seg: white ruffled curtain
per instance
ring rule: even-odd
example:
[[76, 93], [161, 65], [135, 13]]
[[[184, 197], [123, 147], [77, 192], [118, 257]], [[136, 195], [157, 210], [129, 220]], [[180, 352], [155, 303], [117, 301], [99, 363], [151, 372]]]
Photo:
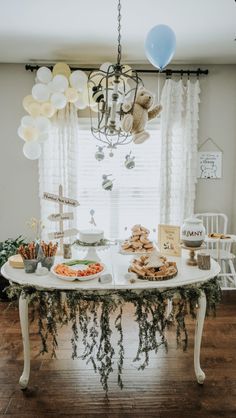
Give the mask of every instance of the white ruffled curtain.
[[[52, 129], [50, 133], [49, 139], [44, 142], [42, 146], [42, 153], [39, 162], [39, 190], [41, 206], [41, 219], [46, 227], [42, 233], [42, 238], [47, 239], [47, 232], [58, 230], [58, 223], [49, 221], [48, 216], [52, 213], [58, 213], [58, 204], [41, 199], [43, 192], [46, 192], [58, 194], [58, 188], [60, 184], [63, 186], [63, 196], [77, 199], [77, 172], [76, 168], [78, 148], [78, 119], [76, 110], [73, 105], [67, 105], [66, 108], [57, 112], [52, 121]], [[74, 213], [74, 220], [64, 222], [64, 229], [76, 226], [76, 210], [72, 207], [65, 207], [64, 211], [69, 211]]]
[[162, 145], [161, 178], [160, 203], [161, 212], [160, 215], [161, 223], [181, 225], [184, 219], [194, 213], [194, 205], [197, 176], [197, 154], [198, 130], [200, 91], [199, 80], [187, 80], [186, 84], [183, 80], [176, 81], [168, 78], [163, 88], [161, 101], [163, 108], [161, 116], [161, 135]]

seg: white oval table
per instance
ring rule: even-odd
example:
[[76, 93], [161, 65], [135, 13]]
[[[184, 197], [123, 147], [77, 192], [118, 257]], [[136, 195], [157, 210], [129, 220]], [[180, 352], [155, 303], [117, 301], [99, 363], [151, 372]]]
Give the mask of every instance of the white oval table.
[[[4, 264], [1, 270], [2, 275], [11, 282], [19, 284], [23, 286], [30, 286], [40, 290], [51, 290], [55, 289], [63, 291], [68, 290], [115, 290], [130, 289], [139, 291], [146, 289], [152, 289], [167, 290], [165, 289], [190, 285], [197, 286], [217, 276], [220, 271], [220, 265], [211, 258], [211, 269], [206, 271], [186, 265], [187, 253], [183, 251], [182, 257], [168, 257], [172, 260], [176, 261], [178, 269], [178, 275], [174, 278], [170, 280], [158, 282], [151, 282], [137, 280], [133, 284], [128, 280], [127, 275], [129, 264], [133, 256], [126, 256], [119, 254], [115, 246], [103, 252], [101, 259], [107, 268], [106, 272], [110, 273], [113, 280], [109, 283], [101, 284], [98, 279], [86, 282], [69, 282], [58, 279], [51, 273], [45, 276], [38, 276], [35, 274], [26, 274], [24, 270], [12, 268], [8, 262]], [[19, 301], [19, 312], [23, 342], [24, 358], [24, 369], [19, 381], [20, 386], [23, 390], [27, 387], [30, 373], [30, 347], [29, 336], [28, 313], [28, 300], [21, 294]], [[198, 308], [195, 328], [194, 351], [194, 368], [197, 382], [202, 385], [205, 379], [205, 375], [200, 366], [200, 351], [202, 334], [206, 310], [206, 297], [203, 291], [198, 301]], [[73, 258], [83, 258], [77, 251]], [[56, 262], [61, 261], [58, 257]]]

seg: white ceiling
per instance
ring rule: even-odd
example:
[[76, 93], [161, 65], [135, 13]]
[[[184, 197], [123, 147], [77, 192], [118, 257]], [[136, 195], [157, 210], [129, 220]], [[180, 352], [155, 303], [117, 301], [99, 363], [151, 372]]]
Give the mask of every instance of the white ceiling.
[[[40, 63], [46, 62], [65, 61], [72, 64], [95, 64], [110, 60], [115, 61], [116, 54], [117, 25], [116, 21], [117, 9], [117, 0], [0, 0], [0, 62], [26, 63], [34, 61]], [[236, 63], [236, 4], [235, 0], [122, 0], [122, 34], [123, 62], [132, 63], [147, 63], [144, 48], [144, 44], [147, 33], [155, 25], [162, 23], [169, 25], [175, 31], [177, 40], [177, 49], [173, 62], [180, 63], [206, 64], [211, 63]]]

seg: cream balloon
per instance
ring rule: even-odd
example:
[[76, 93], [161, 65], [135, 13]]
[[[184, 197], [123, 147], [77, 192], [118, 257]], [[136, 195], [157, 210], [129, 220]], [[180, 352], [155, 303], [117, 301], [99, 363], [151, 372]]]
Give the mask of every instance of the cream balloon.
[[51, 102], [54, 107], [59, 110], [64, 108], [66, 106], [67, 102], [67, 100], [64, 94], [59, 92], [57, 93], [52, 94], [51, 98]]
[[26, 142], [23, 147], [23, 153], [25, 156], [27, 158], [31, 160], [35, 160], [39, 158], [41, 154], [41, 147], [39, 143], [37, 142]]
[[71, 87], [75, 88], [77, 90], [82, 88], [86, 86], [88, 78], [85, 72], [80, 70], [75, 70], [77, 71], [72, 72], [69, 79]]
[[51, 81], [53, 76], [51, 70], [49, 68], [45, 67], [40, 67], [37, 72], [37, 77], [38, 81], [42, 83], [47, 84]]
[[25, 96], [22, 102], [23, 107], [28, 113], [28, 106], [35, 101], [32, 95], [29, 95]]
[[76, 89], [72, 88], [68, 88], [65, 92], [65, 96], [66, 96], [68, 102], [73, 103], [74, 103], [78, 100], [79, 96], [79, 95]]
[[96, 102], [95, 101], [92, 96], [92, 92], [93, 93], [89, 88], [88, 95], [89, 101], [88, 105], [93, 111], [97, 111], [98, 113], [98, 103]]
[[49, 131], [51, 127], [51, 123], [49, 119], [43, 116], [40, 116], [35, 118], [35, 127], [39, 130], [40, 134], [43, 133], [47, 132]]
[[56, 110], [52, 103], [50, 102], [46, 102], [41, 105], [41, 115], [46, 117], [49, 118], [50, 118], [55, 114]]
[[122, 67], [122, 72], [126, 74], [126, 75], [131, 77], [132, 75], [132, 68], [128, 65], [126, 64], [122, 66], [123, 68]]
[[88, 82], [89, 86], [98, 86], [101, 82], [104, 77], [105, 76], [101, 73], [97, 72], [94, 71], [90, 76]]
[[41, 111], [41, 107], [39, 103], [34, 102], [32, 103], [28, 106], [28, 112], [32, 117], [36, 117], [40, 115]]
[[62, 62], [58, 62], [60, 63], [55, 64], [52, 71], [54, 76], [59, 75], [57, 74], [63, 75], [67, 78], [69, 78], [71, 73], [71, 70], [68, 64]]
[[90, 107], [93, 112], [98, 113], [99, 111], [98, 104], [94, 102], [95, 103], [91, 106]]
[[50, 92], [46, 84], [38, 83], [34, 85], [32, 89], [32, 95], [34, 99], [40, 102], [43, 102], [48, 100], [50, 95]]
[[23, 127], [34, 126], [35, 124], [35, 119], [32, 117], [27, 115], [27, 116], [22, 117], [21, 122], [21, 126]]
[[67, 89], [69, 84], [67, 78], [63, 75], [58, 74], [53, 78], [52, 82], [53, 90], [54, 88], [55, 92], [59, 92], [63, 93]]
[[36, 127], [30, 126], [26, 127], [24, 127], [22, 131], [22, 135], [24, 140], [27, 141], [34, 141], [38, 139], [39, 135], [39, 131]]

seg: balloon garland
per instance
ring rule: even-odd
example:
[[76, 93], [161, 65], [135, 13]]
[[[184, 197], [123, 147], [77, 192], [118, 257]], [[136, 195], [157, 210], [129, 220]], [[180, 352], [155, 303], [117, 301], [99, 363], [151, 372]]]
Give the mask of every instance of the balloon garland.
[[80, 70], [71, 71], [70, 67], [65, 63], [56, 63], [52, 70], [46, 67], [40, 67], [37, 72], [36, 77], [36, 82], [33, 87], [31, 94], [24, 97], [22, 104], [28, 115], [23, 116], [18, 131], [18, 136], [25, 141], [23, 148], [23, 153], [26, 158], [33, 160], [38, 159], [41, 153], [41, 143], [48, 139], [49, 132], [51, 128], [51, 119], [57, 111], [63, 109], [69, 103], [73, 103], [77, 109], [84, 109], [88, 106], [89, 100], [88, 101], [87, 82], [88, 78], [85, 72]]
[[[51, 124], [50, 120], [58, 110], [64, 109], [68, 103], [72, 103], [78, 109], [85, 109], [88, 105], [96, 112], [96, 102], [91, 91], [91, 95], [87, 89], [88, 78], [85, 72], [81, 70], [76, 70], [72, 72], [69, 66], [65, 63], [59, 62], [53, 67], [52, 71], [47, 67], [43, 66], [38, 69], [36, 77], [36, 82], [32, 89], [31, 95], [24, 97], [22, 104], [28, 115], [22, 117], [20, 125], [18, 129], [18, 136], [24, 140], [23, 153], [26, 158], [33, 160], [38, 159], [41, 154], [41, 143], [48, 139]], [[157, 68], [161, 71], [166, 67], [171, 60], [175, 52], [176, 46], [176, 39], [175, 34], [169, 26], [165, 25], [156, 25], [148, 32], [145, 43], [145, 50], [148, 60]], [[135, 167], [134, 158], [127, 154], [125, 164], [128, 169]], [[95, 158], [100, 161], [104, 158], [103, 148], [101, 146], [96, 153]], [[107, 61], [100, 66], [100, 70], [107, 72], [112, 65]], [[133, 72], [130, 66], [126, 65], [128, 71]], [[98, 83], [101, 77], [98, 71], [97, 78]], [[107, 188], [107, 178], [103, 178], [104, 182]], [[112, 187], [110, 183], [108, 188]], [[88, 94], [91, 96], [89, 100]], [[95, 82], [95, 77], [92, 81]]]

